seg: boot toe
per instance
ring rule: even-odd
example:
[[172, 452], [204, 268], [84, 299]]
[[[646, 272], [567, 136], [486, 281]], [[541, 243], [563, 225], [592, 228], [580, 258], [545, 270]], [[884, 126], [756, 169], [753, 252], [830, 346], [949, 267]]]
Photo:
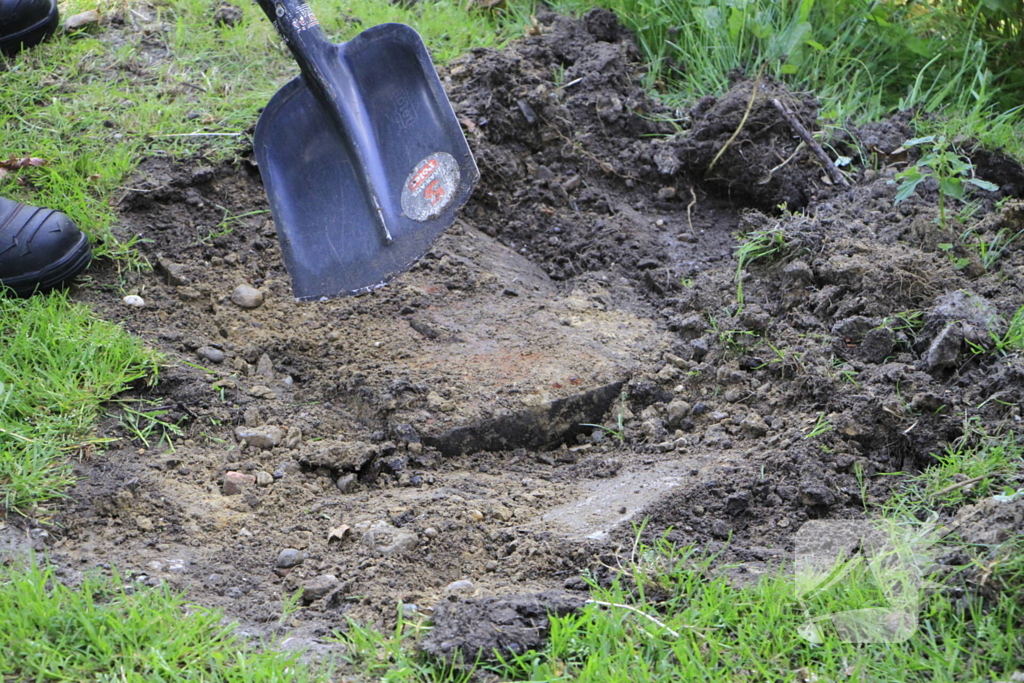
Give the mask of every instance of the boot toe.
[[0, 4], [0, 53], [11, 56], [18, 52], [21, 48], [34, 46], [51, 35], [57, 27], [59, 20], [59, 14], [56, 0], [3, 0]]
[[67, 215], [50, 209], [36, 207], [0, 198], [0, 283], [21, 295], [53, 288], [71, 279], [87, 266], [91, 258], [91, 248], [87, 238]]

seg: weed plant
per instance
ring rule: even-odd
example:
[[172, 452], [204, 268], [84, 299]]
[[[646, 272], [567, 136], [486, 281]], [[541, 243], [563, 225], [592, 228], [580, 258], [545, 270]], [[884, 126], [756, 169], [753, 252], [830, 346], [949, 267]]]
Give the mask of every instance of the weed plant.
[[920, 474], [911, 478], [893, 497], [885, 508], [885, 516], [896, 519], [916, 517], [923, 512], [938, 508], [951, 510], [960, 506], [1003, 491], [1006, 487], [1015, 488], [1024, 484], [1024, 450], [1018, 437], [1012, 433], [998, 436], [989, 435], [975, 418], [965, 421], [963, 436], [947, 445], [941, 454], [932, 454], [936, 462]]
[[946, 204], [949, 199], [964, 201], [968, 185], [992, 192], [996, 191], [1000, 188], [993, 183], [974, 177], [974, 168], [969, 159], [943, 136], [927, 136], [906, 141], [903, 147], [922, 147], [924, 153], [916, 162], [897, 174], [895, 180], [898, 187], [894, 202], [898, 204], [910, 197], [921, 183], [929, 179], [934, 179], [938, 187], [939, 226], [944, 230], [948, 228]]

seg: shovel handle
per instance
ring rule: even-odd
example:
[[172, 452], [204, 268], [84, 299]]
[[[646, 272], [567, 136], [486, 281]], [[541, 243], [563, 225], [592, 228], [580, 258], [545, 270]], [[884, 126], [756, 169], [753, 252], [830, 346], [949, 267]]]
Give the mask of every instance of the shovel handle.
[[308, 4], [300, 0], [256, 0], [288, 47], [308, 82], [331, 100], [336, 100], [337, 96], [324, 74], [326, 61], [335, 47], [327, 38]]

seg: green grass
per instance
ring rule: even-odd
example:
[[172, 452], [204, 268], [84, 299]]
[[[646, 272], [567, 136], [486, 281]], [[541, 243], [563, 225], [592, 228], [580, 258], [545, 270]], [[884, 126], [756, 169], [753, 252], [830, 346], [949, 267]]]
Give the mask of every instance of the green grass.
[[132, 683], [202, 681], [212, 683], [246, 683], [299, 682], [311, 679], [307, 669], [291, 654], [286, 655], [250, 647], [233, 634], [234, 626], [224, 623], [220, 614], [186, 605], [182, 598], [163, 587], [126, 589], [111, 580], [87, 577], [77, 589], [67, 588], [49, 570], [33, 565], [26, 570], [0, 569], [0, 611], [4, 625], [0, 632], [0, 677], [5, 681], [86, 681]]
[[119, 326], [96, 318], [88, 308], [71, 304], [64, 295], [55, 294], [22, 300], [0, 297], [0, 429], [0, 509], [29, 508], [60, 495], [69, 480], [69, 458], [97, 443], [92, 427], [101, 410], [102, 403], [134, 381], [156, 378], [158, 357]]
[[659, 90], [665, 100], [681, 107], [701, 96], [726, 92], [736, 71], [752, 78], [762, 70], [796, 90], [812, 92], [822, 104], [822, 118], [837, 127], [880, 119], [897, 110], [915, 109], [920, 114], [943, 114], [919, 118], [919, 132], [971, 137], [991, 146], [1004, 147], [1019, 158], [1024, 158], [1021, 103], [1024, 99], [1024, 54], [1020, 40], [1024, 14], [1015, 3], [939, 0], [905, 3], [851, 0], [602, 0], [601, 4], [615, 10], [636, 34], [638, 43], [651, 65], [647, 77], [650, 88]]
[[940, 509], [949, 510], [1001, 492], [1008, 487], [1014, 489], [1024, 485], [1024, 449], [1014, 433], [997, 436], [988, 435], [977, 421], [967, 421], [962, 437], [946, 445], [941, 454], [933, 454], [936, 463], [910, 479], [892, 498], [886, 505], [886, 516], [894, 518], [916, 517], [919, 513]]
[[734, 277], [736, 285], [736, 299], [739, 306], [744, 306], [745, 300], [742, 282], [747, 267], [757, 261], [776, 261], [788, 255], [792, 250], [784, 231], [780, 228], [776, 227], [752, 232], [744, 236], [741, 244], [737, 247], [736, 252], [737, 265]]

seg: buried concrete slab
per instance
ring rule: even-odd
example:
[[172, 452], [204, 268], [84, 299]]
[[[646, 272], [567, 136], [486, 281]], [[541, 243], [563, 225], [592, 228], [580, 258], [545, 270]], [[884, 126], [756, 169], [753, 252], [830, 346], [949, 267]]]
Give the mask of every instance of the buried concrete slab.
[[[401, 378], [404, 386], [417, 388], [397, 395], [388, 416], [389, 424], [410, 424], [430, 444], [446, 455], [485, 450], [506, 450], [519, 447], [542, 448], [572, 435], [582, 422], [599, 422], [636, 368], [657, 359], [671, 341], [633, 300], [626, 284], [594, 278], [565, 292], [531, 261], [479, 231], [465, 228], [441, 241], [444, 265], [408, 274], [403, 285], [411, 291], [424, 292], [425, 303], [406, 317], [383, 321], [362, 316], [349, 321], [365, 328], [364, 339], [383, 339], [381, 352], [352, 364], [352, 369], [372, 376]], [[442, 295], [437, 293], [439, 274], [448, 272], [466, 284], [466, 290], [452, 289], [453, 281]]]
[[691, 478], [690, 472], [697, 468], [700, 461], [697, 457], [639, 464], [610, 478], [581, 482], [578, 493], [574, 499], [548, 510], [537, 519], [521, 526], [528, 528], [535, 526], [577, 540], [605, 540], [613, 529], [634, 519], [647, 508], [671, 493]]

